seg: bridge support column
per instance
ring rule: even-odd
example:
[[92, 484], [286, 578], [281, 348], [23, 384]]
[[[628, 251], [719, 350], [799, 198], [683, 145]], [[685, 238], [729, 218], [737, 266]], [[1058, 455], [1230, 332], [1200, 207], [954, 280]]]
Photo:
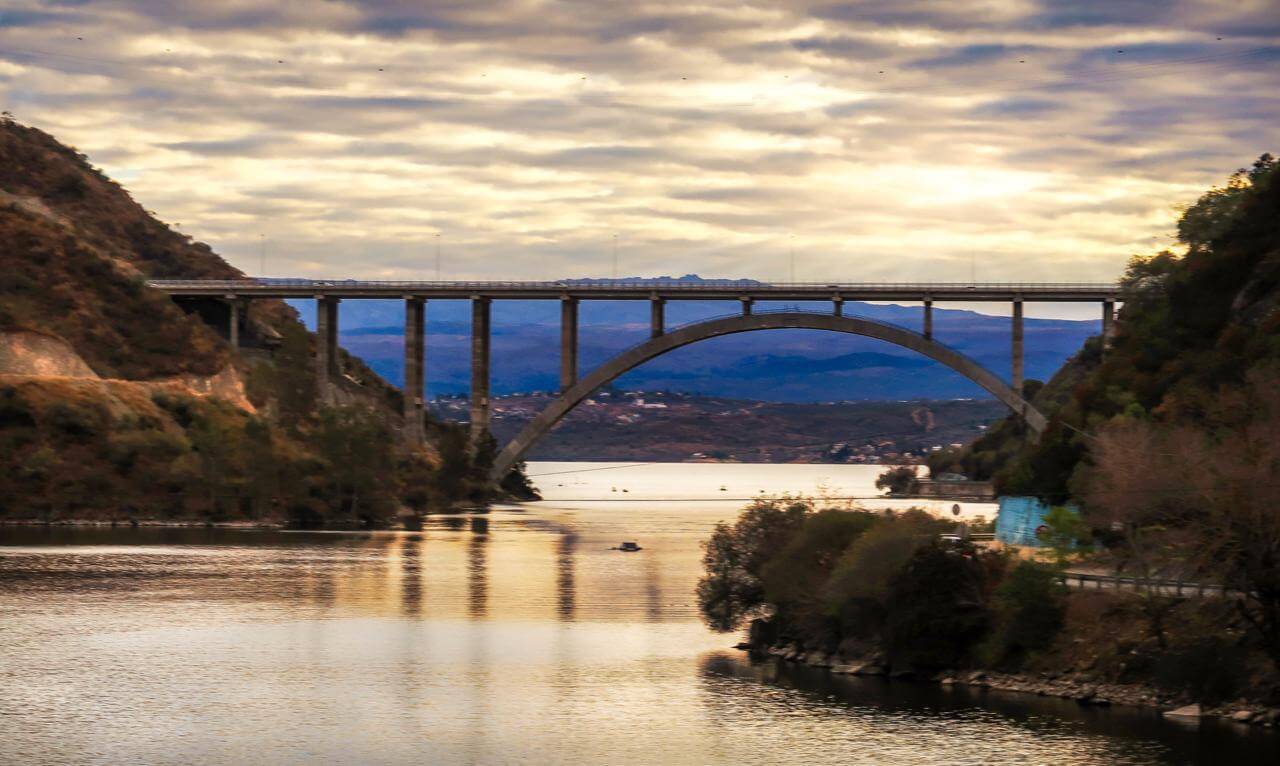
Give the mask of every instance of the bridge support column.
[[832, 298], [833, 308], [833, 314], [836, 316], [843, 316], [843, 307], [844, 299], [838, 295]]
[[742, 316], [748, 316], [752, 314], [753, 306], [753, 298], [743, 296], [739, 299], [741, 303]]
[[226, 300], [229, 315], [228, 322], [228, 340], [230, 345], [234, 351], [239, 351], [240, 345], [240, 327], [242, 311], [246, 308], [238, 297], [234, 295], [227, 295]]
[[340, 299], [334, 297], [321, 295], [316, 297], [317, 314], [316, 329], [316, 348], [317, 354], [316, 367], [318, 402], [327, 405], [333, 403], [333, 388], [332, 377], [338, 370], [338, 306]]
[[404, 364], [403, 408], [405, 440], [411, 445], [421, 444], [425, 438], [424, 427], [425, 404], [424, 399], [425, 358], [424, 350], [425, 299], [405, 296]]
[[489, 432], [490, 340], [490, 299], [476, 296], [472, 298], [472, 364], [470, 433], [473, 446], [479, 444], [481, 440]]
[[1109, 345], [1113, 331], [1115, 311], [1115, 304], [1113, 300], [1105, 300], [1102, 305], [1101, 344], [1104, 352]]
[[562, 297], [561, 302], [561, 346], [560, 359], [561, 363], [560, 380], [560, 392], [570, 389], [577, 380], [578, 374], [578, 299]]
[[923, 303], [923, 334], [926, 339], [932, 340], [933, 336], [933, 304], [932, 300], [926, 299]]
[[665, 330], [665, 300], [657, 297], [650, 298], [651, 318], [651, 338], [657, 338], [664, 334]]
[[1020, 298], [1013, 302], [1012, 329], [1012, 366], [1011, 387], [1020, 396], [1023, 388], [1024, 361], [1023, 354], [1024, 348], [1023, 325], [1023, 302]]

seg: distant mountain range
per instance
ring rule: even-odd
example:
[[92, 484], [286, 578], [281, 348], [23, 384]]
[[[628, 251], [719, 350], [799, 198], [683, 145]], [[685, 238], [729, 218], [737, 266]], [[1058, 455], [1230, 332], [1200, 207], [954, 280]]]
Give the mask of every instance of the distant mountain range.
[[[909, 350], [870, 339], [811, 330], [780, 330], [735, 335], [709, 340], [671, 352], [629, 373], [616, 384], [621, 388], [676, 391], [778, 402], [984, 397], [987, 393], [960, 375]], [[559, 308], [555, 301], [497, 301], [493, 307], [493, 390], [495, 394], [552, 390], [558, 386]], [[403, 304], [399, 301], [352, 300], [341, 304], [340, 342], [390, 382], [403, 381]], [[465, 301], [431, 301], [427, 308], [427, 396], [463, 394], [469, 389], [469, 308]], [[648, 305], [641, 301], [583, 301], [580, 310], [580, 363], [584, 371], [648, 337]], [[1010, 318], [934, 307], [935, 337], [1006, 377], [1010, 366]], [[1028, 318], [1025, 325], [1027, 378], [1048, 379], [1086, 338], [1099, 332], [1099, 322]], [[737, 301], [670, 301], [666, 312], [668, 327], [738, 312]], [[920, 307], [847, 302], [844, 312], [919, 330], [922, 314]], [[830, 303], [758, 302], [759, 310], [793, 307], [804, 310], [829, 310]], [[292, 301], [310, 327], [315, 321], [311, 301]], [[728, 282], [738, 280], [704, 280], [688, 274], [681, 281]]]

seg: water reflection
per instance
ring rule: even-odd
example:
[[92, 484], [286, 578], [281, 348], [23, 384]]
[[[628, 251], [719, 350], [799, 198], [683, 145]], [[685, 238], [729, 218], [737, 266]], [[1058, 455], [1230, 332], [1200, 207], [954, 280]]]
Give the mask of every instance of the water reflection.
[[404, 536], [400, 551], [401, 563], [401, 594], [402, 612], [407, 617], [418, 617], [422, 611], [422, 589], [421, 568], [419, 558], [422, 553], [424, 537], [417, 533]]
[[[488, 614], [488, 576], [487, 561], [489, 537], [487, 519], [473, 519], [471, 526], [472, 533], [468, 545], [468, 614], [473, 618], [482, 618]], [[482, 525], [476, 522], [484, 522]]]
[[[429, 517], [420, 532], [288, 533], [211, 530], [0, 530], [0, 721], [0, 763], [300, 763], [616, 763], [640, 764], [771, 763], [1114, 763], [1138, 765], [1259, 762], [1277, 740], [1228, 736], [1210, 726], [1185, 732], [1146, 714], [1078, 709], [1075, 704], [837, 677], [795, 666], [752, 665], [722, 648], [736, 639], [710, 633], [698, 623], [691, 596], [700, 570], [700, 543], [720, 514], [683, 507], [676, 510], [495, 511], [487, 516]], [[624, 554], [609, 547], [638, 539], [645, 550]]]
[[574, 557], [578, 536], [569, 530], [559, 536], [556, 541], [556, 596], [557, 600], [556, 609], [558, 618], [562, 621], [573, 621], [575, 614], [576, 603], [575, 564]]

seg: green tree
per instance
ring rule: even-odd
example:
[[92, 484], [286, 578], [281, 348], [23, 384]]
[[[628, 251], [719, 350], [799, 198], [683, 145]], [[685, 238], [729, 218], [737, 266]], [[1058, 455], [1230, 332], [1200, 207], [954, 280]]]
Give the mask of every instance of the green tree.
[[934, 543], [938, 534], [950, 528], [950, 523], [936, 519], [921, 511], [909, 511], [902, 514], [881, 519], [845, 549], [834, 569], [824, 590], [828, 613], [836, 618], [844, 635], [859, 638], [872, 638], [880, 635], [890, 609], [891, 584], [920, 548]]
[[917, 470], [915, 466], [897, 466], [889, 469], [881, 473], [877, 478], [875, 483], [876, 489], [886, 489], [892, 494], [904, 495], [909, 493], [914, 489], [917, 479]]
[[1090, 538], [1090, 529], [1088, 524], [1078, 511], [1065, 506], [1052, 506], [1043, 518], [1043, 529], [1037, 530], [1037, 536], [1051, 551], [1056, 565], [1060, 568], [1064, 567], [1072, 557], [1078, 554], [1082, 546], [1088, 543]]
[[884, 633], [885, 647], [892, 662], [905, 664], [914, 668], [947, 668], [961, 665], [988, 628], [990, 616], [984, 600], [987, 568], [974, 548], [954, 549], [946, 548], [935, 542], [918, 549], [904, 567], [892, 580], [888, 598], [890, 606]]
[[706, 573], [697, 584], [697, 595], [700, 609], [707, 624], [714, 630], [726, 632], [737, 628], [745, 618], [759, 611], [766, 603], [761, 575], [771, 556], [784, 547], [798, 530], [811, 509], [809, 504], [799, 500], [785, 498], [753, 501], [734, 524], [718, 523], [704, 547], [703, 564]]
[[325, 477], [329, 493], [337, 501], [339, 513], [366, 526], [376, 525], [391, 511], [397, 490], [396, 462], [392, 446], [395, 442], [388, 426], [376, 412], [361, 406], [324, 407], [320, 413], [315, 439], [316, 447], [325, 464]]
[[1033, 561], [1021, 561], [1014, 565], [997, 586], [992, 600], [994, 627], [985, 652], [987, 660], [992, 663], [1020, 660], [1030, 653], [1047, 648], [1061, 631], [1064, 621], [1067, 594], [1056, 567]]

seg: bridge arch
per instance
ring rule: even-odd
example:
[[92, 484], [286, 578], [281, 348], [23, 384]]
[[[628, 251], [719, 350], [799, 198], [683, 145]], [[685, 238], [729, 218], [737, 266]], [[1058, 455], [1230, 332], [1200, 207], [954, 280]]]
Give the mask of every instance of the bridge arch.
[[1039, 433], [1046, 427], [1046, 418], [1000, 378], [970, 358], [921, 334], [899, 327], [865, 318], [804, 312], [780, 312], [751, 314], [710, 320], [678, 328], [629, 349], [613, 357], [579, 380], [548, 405], [507, 444], [495, 458], [490, 478], [496, 482], [506, 475], [530, 448], [591, 393], [641, 364], [675, 349], [710, 338], [758, 330], [781, 329], [809, 329], [834, 331], [882, 340], [913, 350], [947, 366], [981, 386], [1021, 417], [1034, 432]]

